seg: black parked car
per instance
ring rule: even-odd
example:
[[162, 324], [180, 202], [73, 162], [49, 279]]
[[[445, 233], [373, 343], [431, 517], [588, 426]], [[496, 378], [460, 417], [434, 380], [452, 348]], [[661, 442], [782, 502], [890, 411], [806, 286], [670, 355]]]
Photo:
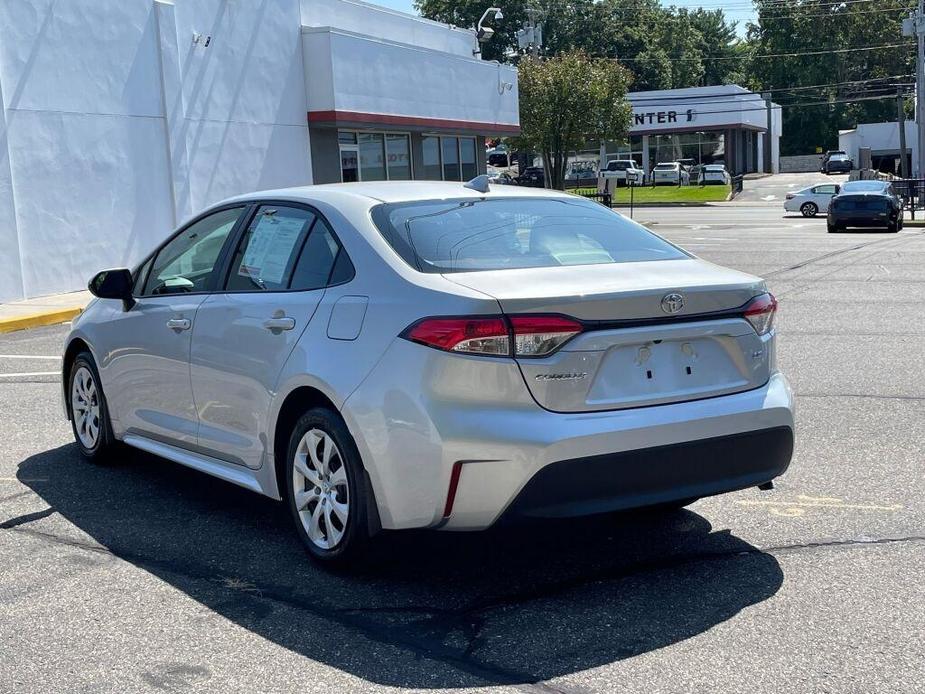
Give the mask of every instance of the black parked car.
[[822, 158], [820, 166], [820, 172], [825, 172], [825, 165], [833, 155], [843, 155], [847, 156], [847, 152], [840, 150], [829, 150], [825, 152]]
[[822, 168], [822, 172], [826, 174], [837, 173], [849, 173], [853, 168], [853, 163], [850, 158], [845, 154], [840, 152], [831, 154], [824, 162]]
[[888, 182], [874, 181], [854, 181], [843, 185], [839, 194], [832, 197], [828, 207], [827, 228], [830, 234], [850, 227], [883, 228], [892, 233], [898, 232], [903, 227], [903, 213], [902, 202], [892, 191], [892, 187]]
[[515, 179], [517, 184], [523, 186], [545, 188], [545, 176], [543, 168], [539, 167], [528, 167]]

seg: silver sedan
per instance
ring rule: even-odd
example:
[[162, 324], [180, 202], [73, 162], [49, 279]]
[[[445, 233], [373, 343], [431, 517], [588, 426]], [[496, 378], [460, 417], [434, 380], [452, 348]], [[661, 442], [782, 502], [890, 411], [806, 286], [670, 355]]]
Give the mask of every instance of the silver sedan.
[[788, 468], [793, 444], [793, 403], [790, 388], [775, 364], [775, 301], [761, 279], [703, 261], [595, 202], [564, 193], [489, 185], [484, 177], [469, 184], [414, 182], [340, 184], [255, 193], [224, 201], [187, 222], [133, 269], [103, 270], [89, 282], [96, 299], [73, 324], [63, 359], [66, 410], [80, 451], [93, 461], [125, 457], [123, 443], [285, 502], [308, 553], [324, 562], [361, 558], [379, 529], [432, 528], [478, 531], [507, 516], [563, 517], [647, 506], [680, 506], [704, 496], [767, 484]]

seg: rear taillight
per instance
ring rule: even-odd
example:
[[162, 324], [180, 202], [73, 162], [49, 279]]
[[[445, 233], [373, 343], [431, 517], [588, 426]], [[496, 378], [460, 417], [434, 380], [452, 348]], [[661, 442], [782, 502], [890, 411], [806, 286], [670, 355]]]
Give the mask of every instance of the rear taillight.
[[426, 318], [409, 327], [402, 335], [405, 339], [446, 351], [495, 356], [541, 357], [553, 353], [583, 329], [582, 323], [568, 317], [553, 315], [528, 315], [501, 317], [444, 317]]
[[513, 330], [515, 351], [516, 356], [538, 357], [550, 354], [558, 349], [573, 337], [582, 331], [582, 324], [575, 320], [562, 316], [544, 316], [518, 315], [509, 318]]
[[509, 329], [505, 321], [499, 317], [450, 317], [446, 318], [427, 318], [411, 326], [402, 336], [408, 339], [438, 349], [473, 354], [482, 354], [498, 356], [509, 356], [511, 351]]
[[746, 305], [743, 315], [752, 325], [758, 335], [765, 335], [770, 331], [773, 325], [773, 321], [777, 308], [777, 301], [771, 293], [765, 293], [754, 298]]

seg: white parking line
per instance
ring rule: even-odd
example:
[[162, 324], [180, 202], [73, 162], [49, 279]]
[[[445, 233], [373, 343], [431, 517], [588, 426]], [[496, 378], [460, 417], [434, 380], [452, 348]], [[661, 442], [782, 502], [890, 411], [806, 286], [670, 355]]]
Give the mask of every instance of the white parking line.
[[0, 374], [0, 378], [28, 377], [45, 376], [59, 376], [62, 374], [58, 371], [53, 371], [51, 372], [34, 372], [12, 373], [6, 373]]
[[0, 354], [0, 359], [11, 359], [34, 360], [60, 360], [61, 356], [30, 355], [4, 355]]

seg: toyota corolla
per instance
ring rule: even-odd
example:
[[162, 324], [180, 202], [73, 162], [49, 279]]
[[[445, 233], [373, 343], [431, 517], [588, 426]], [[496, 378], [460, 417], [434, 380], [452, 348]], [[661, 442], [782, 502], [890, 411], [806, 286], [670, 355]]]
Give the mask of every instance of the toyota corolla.
[[311, 556], [330, 563], [360, 557], [380, 529], [434, 528], [477, 531], [509, 517], [565, 517], [649, 506], [683, 506], [701, 497], [768, 484], [788, 468], [794, 443], [792, 391], [775, 363], [775, 300], [761, 279], [703, 261], [596, 202], [561, 192], [489, 186], [484, 176], [468, 184], [411, 182], [337, 184], [249, 194], [219, 203], [182, 226], [135, 268], [101, 271], [88, 285], [96, 298], [74, 322], [64, 352], [64, 396], [78, 448], [90, 460], [112, 460], [126, 444], [288, 503], [298, 534]]

